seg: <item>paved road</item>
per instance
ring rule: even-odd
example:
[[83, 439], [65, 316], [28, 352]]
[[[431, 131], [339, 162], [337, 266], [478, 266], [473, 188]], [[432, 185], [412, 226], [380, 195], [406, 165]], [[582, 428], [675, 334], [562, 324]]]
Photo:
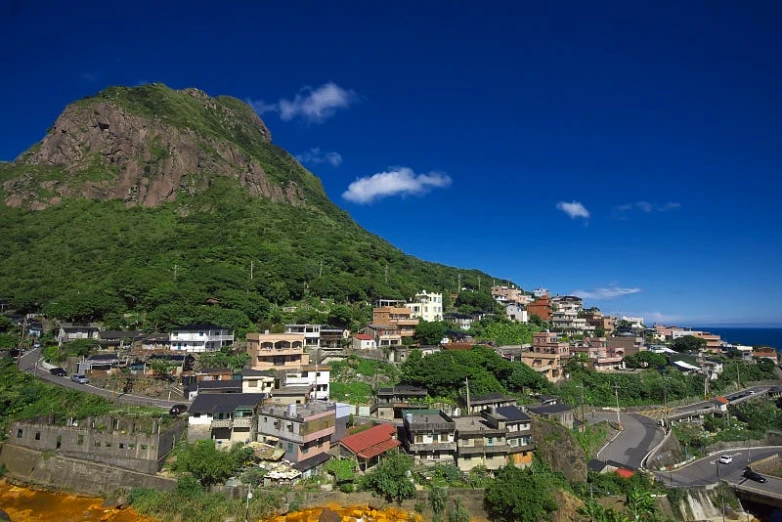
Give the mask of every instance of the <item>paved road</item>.
[[90, 385], [84, 385], [71, 381], [69, 377], [57, 377], [53, 375], [47, 370], [38, 367], [38, 363], [41, 358], [41, 354], [39, 350], [35, 349], [23, 355], [19, 360], [19, 368], [42, 379], [62, 387], [66, 387], [101, 396], [110, 400], [115, 400], [123, 403], [141, 406], [147, 406], [158, 407], [167, 409], [176, 404], [186, 403], [188, 401], [171, 401], [126, 394], [120, 394]]
[[[635, 469], [640, 467], [643, 459], [664, 437], [664, 433], [654, 420], [639, 414], [632, 414], [622, 413], [620, 417], [623, 429], [617, 436], [602, 448], [597, 454], [597, 458], [604, 461], [614, 461]], [[586, 421], [593, 423], [604, 420], [616, 422], [616, 411], [598, 411], [588, 415]]]
[[[768, 447], [733, 449], [724, 451], [695, 461], [683, 467], [673, 471], [663, 471], [655, 472], [655, 475], [667, 485], [676, 487], [693, 486], [702, 486], [717, 483], [720, 477], [732, 483], [741, 483], [747, 480], [740, 476], [744, 468], [751, 462], [782, 452], [782, 446], [770, 446]], [[729, 464], [718, 464], [718, 460], [721, 455], [729, 455], [733, 457], [733, 462]]]
[[[748, 388], [724, 395], [732, 404], [737, 404], [760, 396], [766, 393], [772, 386], [754, 386], [749, 388]], [[670, 414], [671, 416], [700, 413], [704, 410], [712, 410], [715, 406], [709, 401], [704, 401], [681, 407], [672, 409]], [[753, 390], [756, 394], [740, 398], [735, 398], [739, 395]]]

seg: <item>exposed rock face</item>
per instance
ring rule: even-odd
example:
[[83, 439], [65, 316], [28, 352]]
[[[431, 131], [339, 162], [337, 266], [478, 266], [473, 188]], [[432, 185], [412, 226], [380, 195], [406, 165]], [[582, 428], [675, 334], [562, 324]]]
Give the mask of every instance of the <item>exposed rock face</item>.
[[553, 471], [562, 472], [569, 481], [586, 481], [587, 477], [586, 459], [581, 448], [572, 436], [567, 428], [555, 422], [540, 418], [536, 418], [532, 425], [532, 436], [537, 447], [536, 452], [543, 462], [547, 463]]
[[[59, 203], [61, 199], [76, 196], [99, 200], [121, 200], [130, 206], [139, 205], [150, 207], [175, 200], [179, 192], [192, 193], [208, 188], [215, 176], [235, 177], [252, 195], [294, 205], [305, 205], [304, 190], [292, 181], [280, 185], [271, 179], [258, 161], [229, 139], [224, 139], [218, 134], [207, 134], [181, 125], [175, 126], [153, 116], [135, 114], [108, 99], [94, 98], [69, 105], [57, 120], [38, 148], [18, 159], [17, 164], [60, 168], [64, 171], [60, 179], [40, 179], [35, 168], [3, 184], [6, 205], [39, 210]], [[259, 117], [250, 111], [241, 115], [196, 89], [188, 89], [177, 94], [186, 94], [198, 100], [203, 111], [211, 111], [225, 128], [242, 128], [244, 132], [257, 133], [261, 142], [270, 143], [272, 136]]]

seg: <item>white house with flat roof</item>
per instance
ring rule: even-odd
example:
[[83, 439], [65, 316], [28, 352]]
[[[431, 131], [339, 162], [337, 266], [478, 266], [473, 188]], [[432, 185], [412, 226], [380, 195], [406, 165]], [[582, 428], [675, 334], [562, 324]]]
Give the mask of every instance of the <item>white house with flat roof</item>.
[[404, 304], [405, 307], [411, 310], [411, 316], [429, 322], [441, 321], [443, 318], [443, 302], [441, 293], [430, 293], [423, 290], [417, 293], [412, 301]]

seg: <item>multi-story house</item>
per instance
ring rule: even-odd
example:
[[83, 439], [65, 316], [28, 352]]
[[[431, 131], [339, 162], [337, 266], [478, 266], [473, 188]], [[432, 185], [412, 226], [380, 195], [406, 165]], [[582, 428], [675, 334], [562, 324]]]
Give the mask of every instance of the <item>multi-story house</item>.
[[247, 334], [247, 352], [250, 357], [249, 367], [256, 370], [295, 370], [310, 363], [309, 355], [305, 350], [305, 336], [301, 333], [270, 334], [267, 330], [264, 334], [252, 333]]
[[621, 316], [621, 320], [629, 324], [630, 328], [634, 330], [643, 329], [644, 327], [644, 317], [637, 317]]
[[191, 353], [198, 353], [219, 351], [223, 347], [232, 345], [234, 341], [234, 335], [231, 330], [218, 326], [206, 324], [199, 325], [198, 324], [178, 327], [172, 330], [169, 335], [169, 341], [170, 349], [176, 351], [183, 351]]
[[601, 337], [599, 338], [586, 338], [582, 341], [575, 343], [575, 345], [570, 347], [571, 354], [581, 354], [587, 357], [588, 363], [595, 371], [602, 372], [612, 372], [623, 367], [624, 350], [617, 350], [608, 347], [606, 338]]
[[426, 401], [428, 397], [427, 389], [408, 385], [399, 385], [388, 388], [381, 388], [377, 390], [375, 403], [371, 407], [370, 412], [371, 416], [381, 419], [387, 420], [402, 419], [404, 410], [423, 409], [428, 409]]
[[523, 323], [528, 323], [528, 314], [526, 310], [523, 305], [513, 303], [506, 304], [504, 309], [506, 318], [511, 321]]
[[570, 355], [568, 343], [558, 342], [558, 334], [550, 332], [538, 332], [533, 334], [533, 344], [531, 352], [525, 352], [521, 354], [522, 361], [536, 371], [542, 374], [551, 382], [557, 382], [565, 378], [565, 366]]
[[580, 312], [583, 308], [583, 302], [582, 298], [576, 296], [562, 295], [558, 295], [551, 298], [552, 308], [556, 311], [567, 311]]
[[399, 329], [396, 325], [386, 324], [377, 324], [373, 323], [361, 330], [361, 333], [372, 336], [375, 340], [376, 347], [388, 347], [402, 344], [402, 338]]
[[525, 467], [531, 464], [534, 447], [532, 443], [531, 426], [533, 420], [514, 404], [498, 407], [493, 407], [484, 410], [478, 415], [455, 418], [457, 433], [457, 465], [463, 471], [468, 471], [477, 466], [483, 466], [491, 470], [496, 470], [508, 464], [521, 467]]
[[305, 477], [314, 473], [328, 460], [332, 437], [336, 428], [336, 404], [327, 402], [315, 401], [303, 405], [291, 404], [286, 406], [276, 405], [265, 405], [260, 408], [258, 414], [258, 440], [285, 450], [284, 458], [293, 463], [295, 468], [302, 472]]
[[558, 422], [569, 429], [573, 429], [575, 422], [574, 410], [570, 406], [563, 404], [551, 404], [552, 405], [529, 406], [528, 411], [544, 418]]
[[273, 371], [264, 371], [244, 368], [234, 375], [234, 378], [241, 377], [242, 393], [263, 393], [271, 395], [273, 391], [275, 383], [275, 376]]
[[403, 426], [404, 438], [402, 442], [405, 449], [418, 463], [425, 464], [447, 463], [454, 464], [456, 455], [456, 424], [452, 418], [440, 410], [403, 410]]
[[221, 393], [199, 394], [190, 405], [188, 419], [188, 440], [213, 439], [219, 444], [230, 444], [240, 442], [249, 442], [255, 440], [256, 426], [254, 419], [255, 413], [260, 404], [267, 398], [267, 394]]
[[285, 327], [285, 332], [288, 333], [304, 334], [305, 342], [305, 347], [309, 349], [321, 347], [321, 330], [322, 326], [318, 324], [287, 324]]
[[456, 457], [456, 463], [461, 471], [469, 471], [477, 466], [483, 466], [487, 469], [493, 471], [505, 466], [509, 452], [509, 447], [506, 441], [507, 428], [499, 422], [492, 422], [481, 416], [476, 415], [455, 418], [457, 448]]
[[533, 302], [526, 305], [526, 309], [530, 317], [534, 315], [539, 316], [542, 320], [547, 322], [551, 320], [552, 305], [550, 297], [547, 295], [537, 297]]
[[462, 330], [468, 331], [471, 327], [473, 323], [477, 320], [473, 314], [469, 314], [463, 313], [456, 312], [452, 313], [444, 314], [444, 320], [454, 323], [456, 326]]
[[479, 415], [482, 411], [494, 409], [506, 406], [515, 406], [517, 402], [516, 398], [512, 396], [499, 393], [493, 393], [489, 394], [476, 396], [468, 400], [465, 396], [460, 396], [458, 399], [459, 406], [464, 409], [464, 415]]
[[526, 467], [532, 463], [532, 453], [534, 449], [531, 430], [532, 424], [532, 419], [518, 407], [514, 405], [510, 405], [490, 409], [481, 413], [491, 425], [505, 426], [507, 432], [504, 438], [509, 448], [507, 462], [518, 467]]
[[578, 317], [578, 312], [574, 310], [565, 310], [563, 311], [554, 311], [552, 314], [552, 328], [558, 331], [569, 334], [589, 334], [595, 331], [595, 327], [588, 323], [586, 319], [582, 317]]
[[589, 325], [593, 326], [596, 329], [603, 329], [605, 334], [606, 335], [610, 336], [615, 329], [615, 318], [610, 316], [605, 316], [601, 311], [596, 308], [592, 308], [584, 311], [584, 317]]
[[545, 288], [539, 287], [533, 291], [533, 295], [535, 298], [539, 298], [549, 296], [550, 294], [549, 290]]
[[303, 365], [297, 369], [291, 370], [286, 370], [283, 378], [285, 387], [309, 386], [311, 390], [308, 398], [314, 400], [328, 400], [330, 393], [330, 367], [326, 365], [310, 365]]
[[341, 350], [350, 338], [350, 331], [343, 328], [323, 326], [320, 330], [320, 346], [322, 349], [333, 350]]
[[618, 337], [610, 337], [606, 339], [606, 345], [609, 350], [609, 353], [611, 353], [625, 357], [637, 354], [639, 351], [643, 351], [647, 349], [643, 337], [627, 336], [622, 336]]
[[515, 287], [501, 286], [492, 286], [491, 291], [492, 297], [501, 304], [512, 304], [523, 305], [532, 302], [532, 298], [524, 293], [521, 289]]
[[399, 335], [402, 337], [412, 337], [415, 333], [415, 328], [418, 324], [419, 320], [413, 317], [411, 310], [404, 306], [400, 307], [388, 306], [383, 307], [378, 307], [373, 309], [373, 324], [380, 325], [390, 325], [396, 327]]
[[100, 329], [97, 324], [91, 323], [61, 323], [58, 332], [56, 339], [59, 345], [60, 344], [80, 339], [85, 339], [98, 340], [100, 337]]
[[429, 293], [424, 290], [415, 295], [414, 300], [405, 304], [405, 307], [411, 311], [411, 317], [430, 322], [441, 321], [443, 318], [443, 302], [441, 293]]

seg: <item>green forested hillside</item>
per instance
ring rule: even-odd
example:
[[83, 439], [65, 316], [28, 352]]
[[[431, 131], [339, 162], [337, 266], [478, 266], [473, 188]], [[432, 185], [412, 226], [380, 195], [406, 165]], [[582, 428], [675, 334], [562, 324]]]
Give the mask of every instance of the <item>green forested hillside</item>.
[[[282, 149], [262, 140], [242, 139], [252, 132], [236, 128], [229, 133], [199, 114], [197, 105], [180, 92], [158, 86], [154, 89], [125, 89], [102, 94], [95, 100], [113, 100], [125, 109], [149, 115], [151, 126], [161, 118], [185, 127], [193, 122], [197, 135], [235, 145], [263, 166], [264, 171], [277, 183], [296, 182], [306, 193], [306, 204], [299, 206], [251, 195], [236, 177], [204, 174], [209, 188], [202, 190], [178, 190], [175, 200], [147, 208], [120, 200], [99, 200], [77, 194], [37, 211], [0, 204], [0, 295], [21, 311], [42, 310], [51, 316], [69, 320], [93, 320], [130, 314], [128, 321], [159, 328], [191, 321], [213, 321], [240, 328], [267, 317], [272, 307], [310, 296], [333, 299], [338, 302], [357, 302], [381, 297], [405, 298], [422, 289], [455, 290], [460, 273], [463, 286], [476, 287], [481, 276], [488, 282], [488, 275], [425, 262], [407, 255], [361, 228], [344, 212], [328, 200], [318, 180]], [[27, 164], [25, 157], [14, 163], [0, 164], [0, 197], [8, 202], [11, 183], [23, 179], [30, 186], [48, 186], [38, 181], [65, 178], [72, 184], [82, 181], [85, 174], [66, 165]], [[93, 163], [90, 180], [114, 176], [110, 166], [96, 176]], [[231, 126], [241, 125], [241, 118], [233, 118]], [[145, 95], [154, 98], [137, 107]], [[163, 161], [165, 154], [159, 156], [145, 161]], [[237, 100], [229, 99], [230, 104], [246, 107]], [[220, 300], [217, 304], [206, 305], [209, 298]], [[187, 109], [186, 115], [167, 112]], [[134, 93], [131, 97], [116, 99], [124, 93]]]

